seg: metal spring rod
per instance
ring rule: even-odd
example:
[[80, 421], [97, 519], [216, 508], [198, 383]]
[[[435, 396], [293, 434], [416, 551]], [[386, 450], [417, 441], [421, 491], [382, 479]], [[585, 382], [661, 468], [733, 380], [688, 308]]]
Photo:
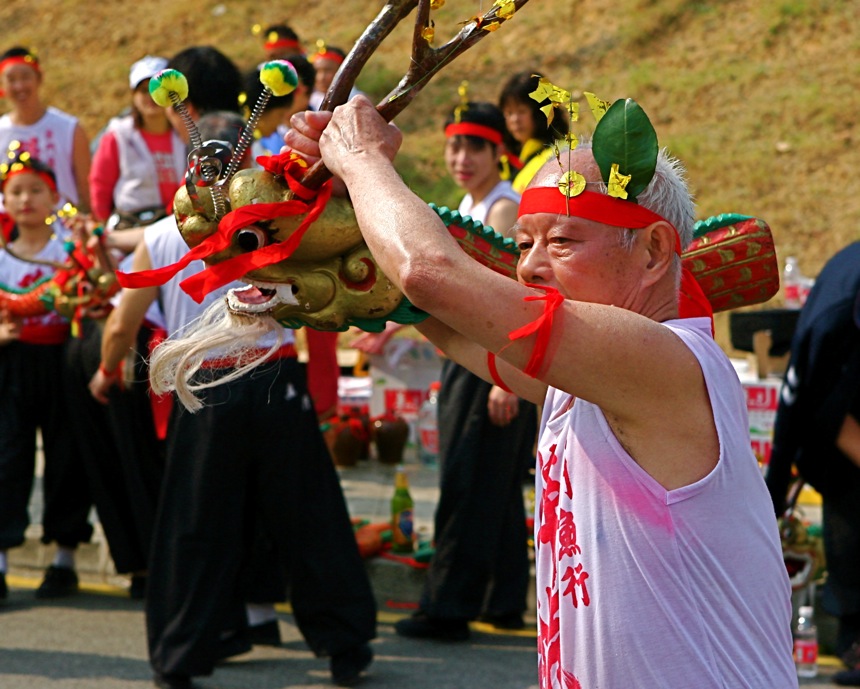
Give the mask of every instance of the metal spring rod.
[[238, 168], [243, 157], [248, 147], [252, 143], [253, 137], [253, 133], [260, 118], [269, 100], [273, 93], [269, 88], [265, 88], [258, 98], [250, 117], [241, 134], [237, 146], [231, 159], [225, 174], [225, 179], [229, 181]]
[[192, 148], [199, 148], [202, 144], [202, 139], [198, 130], [195, 124], [183, 102], [175, 91], [169, 91], [169, 97], [175, 110], [179, 113], [187, 130]]
[[[183, 102], [175, 91], [170, 91], [169, 96], [174, 108], [180, 115], [188, 133], [192, 149], [201, 148], [203, 144], [201, 135]], [[206, 182], [210, 183], [209, 188], [215, 212], [216, 220], [222, 218], [227, 211], [222, 188], [213, 184], [218, 180], [212, 173], [212, 168], [204, 165], [201, 170], [201, 174]]]

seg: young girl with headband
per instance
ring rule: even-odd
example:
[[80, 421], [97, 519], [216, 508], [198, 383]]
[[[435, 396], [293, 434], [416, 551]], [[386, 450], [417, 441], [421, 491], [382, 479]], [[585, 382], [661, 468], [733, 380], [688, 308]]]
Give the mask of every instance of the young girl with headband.
[[[29, 520], [28, 509], [35, 467], [37, 429], [41, 431], [45, 459], [44, 482], [43, 543], [57, 542], [56, 555], [36, 596], [47, 599], [76, 592], [79, 581], [73, 567], [77, 543], [88, 542], [93, 529], [88, 521], [90, 503], [86, 477], [68, 419], [64, 389], [65, 343], [69, 334], [69, 322], [54, 311], [40, 316], [17, 318], [0, 312], [0, 438], [0, 474], [5, 477], [0, 483], [0, 600], [8, 595], [5, 579], [7, 549], [22, 545]], [[0, 186], [13, 229], [7, 250], [0, 250], [0, 284], [23, 291], [54, 274], [53, 266], [67, 259], [63, 239], [66, 233], [59, 221], [49, 222], [59, 198], [55, 174], [48, 166], [16, 147], [0, 166]]]

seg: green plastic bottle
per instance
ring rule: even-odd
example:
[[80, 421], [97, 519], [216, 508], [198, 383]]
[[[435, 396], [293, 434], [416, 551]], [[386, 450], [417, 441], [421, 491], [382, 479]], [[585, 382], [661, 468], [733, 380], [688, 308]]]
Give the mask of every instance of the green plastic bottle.
[[395, 475], [395, 488], [391, 503], [392, 535], [392, 553], [407, 554], [414, 552], [413, 536], [414, 532], [414, 518], [413, 513], [414, 503], [409, 491], [408, 479], [403, 467], [398, 465]]

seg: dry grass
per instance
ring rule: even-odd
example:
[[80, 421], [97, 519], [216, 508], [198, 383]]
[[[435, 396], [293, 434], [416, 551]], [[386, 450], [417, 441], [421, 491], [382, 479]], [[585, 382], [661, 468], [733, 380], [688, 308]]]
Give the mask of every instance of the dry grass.
[[[654, 120], [661, 142], [687, 162], [702, 216], [735, 211], [762, 217], [771, 224], [780, 254], [797, 254], [802, 271], [813, 276], [832, 253], [860, 236], [860, 197], [854, 188], [860, 77], [860, 4], [852, 0], [582, 0], [532, 0], [515, 19], [448, 67], [398, 120], [405, 132], [404, 169], [414, 188], [428, 199], [450, 203], [452, 190], [442, 180], [440, 120], [456, 100], [456, 84], [468, 78], [473, 98], [494, 100], [507, 74], [531, 67], [542, 69], [553, 81], [568, 88], [592, 90], [607, 99], [628, 96], [638, 100]], [[261, 59], [260, 43], [249, 27], [286, 20], [311, 44], [318, 37], [348, 48], [382, 5], [382, 1], [282, 0], [277, 7], [246, 1], [179, 3], [155, 0], [84, 2], [80, 0], [7, 0], [0, 5], [4, 45], [29, 44], [41, 54], [46, 72], [45, 99], [79, 116], [91, 136], [127, 102], [127, 66], [145, 53], [170, 55], [191, 44], [214, 44], [246, 68]], [[411, 26], [399, 27], [370, 63], [358, 85], [379, 98], [392, 88], [407, 66]], [[490, 6], [490, 0], [451, 0], [435, 15], [437, 37], [451, 36], [461, 21]]]

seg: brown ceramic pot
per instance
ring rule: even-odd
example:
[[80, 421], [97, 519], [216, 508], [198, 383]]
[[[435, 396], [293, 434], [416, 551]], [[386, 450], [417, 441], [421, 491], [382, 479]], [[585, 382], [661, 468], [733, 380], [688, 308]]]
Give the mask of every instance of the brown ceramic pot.
[[373, 439], [376, 445], [377, 457], [380, 463], [388, 465], [402, 464], [404, 450], [409, 432], [409, 425], [402, 417], [388, 416], [375, 418], [371, 423]]

